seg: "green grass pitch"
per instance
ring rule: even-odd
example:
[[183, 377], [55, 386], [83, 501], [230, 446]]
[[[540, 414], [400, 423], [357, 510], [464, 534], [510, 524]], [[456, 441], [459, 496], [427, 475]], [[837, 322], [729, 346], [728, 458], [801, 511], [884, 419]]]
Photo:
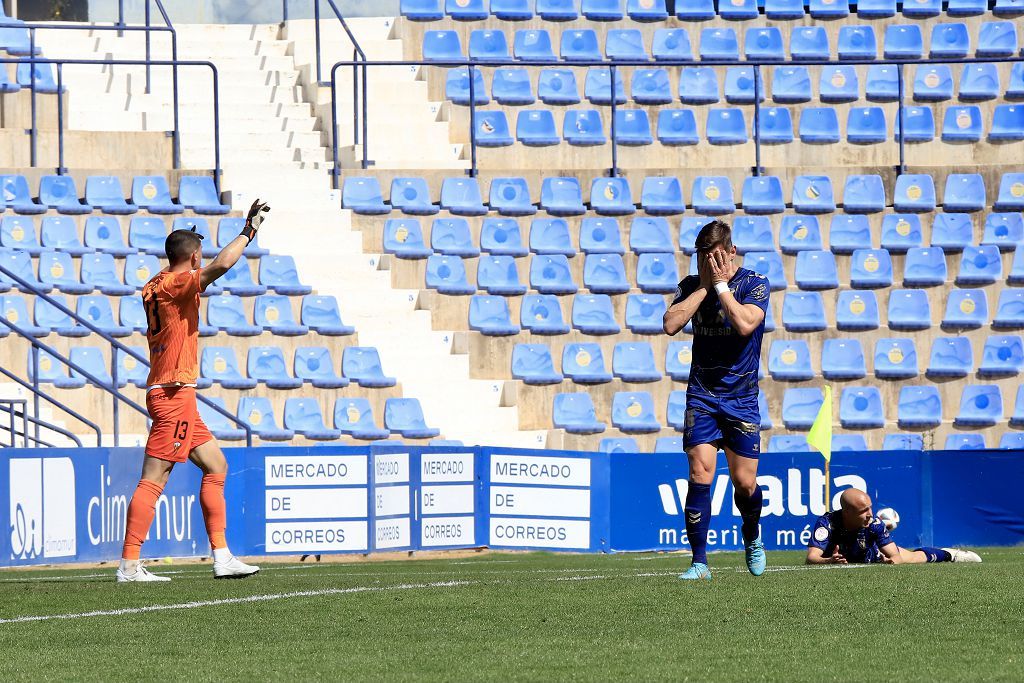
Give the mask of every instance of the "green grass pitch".
[[[214, 581], [206, 564], [158, 565], [174, 579], [170, 584], [116, 585], [112, 570], [0, 571], [0, 681], [27, 680], [492, 680], [851, 681], [1024, 681], [1024, 550], [982, 549], [983, 564], [804, 568], [801, 553], [769, 553], [770, 571], [760, 578], [749, 576], [736, 553], [712, 555], [713, 582], [685, 584], [674, 578], [690, 561], [680, 555], [624, 555], [614, 556], [488, 553], [471, 557], [411, 561], [265, 565], [261, 575], [242, 581]], [[20, 617], [50, 617], [46, 619], [11, 621]]]

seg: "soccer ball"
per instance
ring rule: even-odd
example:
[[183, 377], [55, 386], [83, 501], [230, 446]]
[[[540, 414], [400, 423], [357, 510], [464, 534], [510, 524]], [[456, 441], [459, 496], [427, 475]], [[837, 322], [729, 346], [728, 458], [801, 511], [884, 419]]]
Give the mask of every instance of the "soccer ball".
[[884, 523], [886, 529], [890, 532], [897, 528], [900, 520], [899, 514], [893, 508], [885, 508], [877, 512], [877, 518]]

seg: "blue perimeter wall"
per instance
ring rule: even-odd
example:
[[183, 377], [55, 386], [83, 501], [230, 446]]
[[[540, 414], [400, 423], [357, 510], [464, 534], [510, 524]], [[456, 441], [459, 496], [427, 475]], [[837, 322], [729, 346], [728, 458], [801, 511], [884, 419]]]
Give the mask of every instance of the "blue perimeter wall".
[[[607, 454], [489, 448], [422, 448], [384, 445], [361, 447], [269, 447], [228, 449], [228, 541], [239, 555], [285, 555], [483, 547], [590, 552], [687, 549], [683, 509], [687, 486], [687, 464], [681, 454]], [[0, 466], [0, 566], [115, 560], [120, 556], [127, 505], [139, 479], [142, 449], [3, 449]], [[1024, 476], [1024, 452], [996, 451], [948, 452], [835, 453], [832, 464], [833, 500], [847, 487], [865, 488], [873, 497], [876, 510], [893, 506], [902, 518], [894, 537], [902, 545], [1012, 545], [1024, 542], [1024, 498], [1018, 491]], [[766, 496], [761, 533], [769, 549], [803, 549], [816, 516], [824, 513], [824, 461], [815, 453], [763, 455], [758, 480]], [[208, 555], [208, 541], [198, 500], [200, 471], [186, 462], [172, 473], [143, 552], [148, 558]], [[709, 546], [718, 550], [739, 549], [739, 518], [723, 457], [713, 488], [713, 520]]]

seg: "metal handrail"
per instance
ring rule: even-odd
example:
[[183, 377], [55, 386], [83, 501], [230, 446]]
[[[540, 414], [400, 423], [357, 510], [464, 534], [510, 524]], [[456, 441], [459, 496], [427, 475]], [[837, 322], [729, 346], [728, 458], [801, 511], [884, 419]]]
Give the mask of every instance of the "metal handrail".
[[[27, 401], [24, 399], [0, 398], [0, 412], [10, 416], [9, 425], [4, 425], [0, 424], [0, 431], [8, 431], [11, 438], [10, 447], [17, 447], [17, 436], [21, 435], [23, 439], [23, 446], [28, 448], [28, 440]], [[16, 430], [18, 416], [22, 418], [22, 432]], [[21, 409], [20, 415], [16, 410], [19, 406]], [[0, 444], [1, 448], [7, 444]]]
[[[7, 407], [0, 404], [0, 412], [6, 413], [11, 415], [12, 419], [10, 431], [12, 435], [12, 447], [14, 444], [14, 440], [16, 433], [13, 428], [15, 417], [20, 417], [27, 423], [32, 423], [36, 428], [37, 434], [40, 426], [59, 434], [68, 438], [76, 444], [79, 448], [83, 447], [81, 440], [72, 433], [51, 423], [48, 423], [28, 414], [24, 406], [25, 401], [21, 400], [23, 407], [20, 415], [14, 410], [13, 406]], [[39, 445], [46, 447], [54, 447], [54, 445], [42, 440], [38, 435], [34, 436], [28, 434], [27, 425], [25, 430], [21, 435], [25, 441], [26, 447], [29, 440]], [[0, 425], [0, 431], [6, 428]]]
[[[42, 398], [55, 407], [65, 412], [80, 422], [81, 422], [95, 431], [97, 438], [97, 446], [102, 445], [102, 432], [99, 426], [73, 410], [55, 400], [35, 387], [0, 365], [0, 373], [12, 381], [34, 394], [34, 406], [33, 410], [37, 415], [39, 412], [39, 399]], [[37, 354], [37, 350], [33, 348], [33, 352]], [[35, 380], [37, 385], [39, 380]]]
[[[120, 60], [116, 59], [102, 60], [35, 58], [31, 56], [16, 58], [0, 58], [0, 64], [14, 63], [53, 64], [57, 67], [58, 91], [63, 85], [62, 69], [64, 65], [79, 65], [100, 66], [107, 65], [140, 66], [144, 65], [181, 67], [209, 67], [212, 72], [213, 104], [213, 129], [215, 162], [212, 174], [216, 191], [220, 192], [221, 165], [219, 119], [219, 73], [215, 64], [209, 61], [199, 60]], [[68, 170], [63, 167], [64, 141], [63, 99], [58, 94], [58, 174], [63, 174]], [[32, 167], [36, 167], [36, 141], [37, 133], [35, 121], [35, 106], [32, 110], [32, 128], [30, 132], [31, 157]], [[35, 98], [35, 88], [33, 84], [32, 91], [33, 103]], [[32, 72], [35, 81], [35, 69], [33, 65]]]
[[[149, 360], [117, 340], [86, 319], [80, 316], [62, 303], [36, 287], [30, 282], [0, 264], [0, 273], [6, 276], [70, 317], [77, 322], [103, 338], [113, 347], [150, 367]], [[58, 353], [52, 351], [12, 323], [0, 316], [0, 321], [27, 339], [36, 347], [48, 351], [66, 365], [79, 372], [102, 388], [106, 388], [103, 384], [68, 361], [64, 361]], [[252, 447], [252, 430], [249, 425], [197, 392], [197, 399], [245, 430], [247, 446]], [[113, 385], [117, 384], [117, 354], [111, 353], [112, 370], [111, 375]], [[118, 411], [118, 403], [114, 401], [115, 445], [117, 441]], [[128, 403], [145, 414], [149, 414], [143, 408], [126, 399]], [[110, 391], [117, 397], [119, 392]], [[38, 373], [34, 372], [34, 377], [38, 378]]]
[[[755, 161], [752, 172], [757, 177], [762, 171], [760, 164], [761, 145], [759, 131], [761, 103], [759, 85], [761, 68], [791, 65], [808, 66], [854, 66], [897, 65], [898, 97], [897, 117], [899, 153], [899, 164], [896, 169], [898, 175], [905, 172], [904, 131], [903, 111], [905, 95], [903, 70], [905, 66], [928, 64], [971, 64], [1024, 62], [1024, 56], [1007, 57], [940, 58], [936, 59], [882, 59], [858, 61], [820, 60], [596, 60], [579, 61], [549, 60], [527, 62], [511, 59], [481, 61], [474, 59], [444, 60], [398, 60], [338, 61], [331, 68], [331, 86], [332, 119], [331, 140], [334, 164], [333, 187], [337, 189], [340, 172], [338, 168], [337, 99], [336, 94], [337, 70], [342, 67], [362, 65], [365, 75], [367, 67], [390, 66], [431, 66], [447, 68], [465, 67], [469, 71], [471, 168], [467, 171], [470, 176], [477, 176], [475, 128], [477, 106], [474, 100], [474, 69], [479, 67], [496, 68], [505, 66], [534, 67], [554, 66], [579, 68], [588, 67], [608, 67], [612, 74], [611, 110], [616, 111], [616, 95], [615, 69], [623, 67], [646, 67], [650, 68], [698, 66], [728, 67], [749, 66], [754, 68], [754, 133]], [[618, 143], [614, 136], [614, 114], [612, 115], [612, 165], [608, 174], [618, 176], [617, 151]], [[363, 103], [363, 120], [364, 128], [362, 169], [368, 168], [366, 128], [365, 97]], [[354, 102], [353, 117], [359, 116]]]

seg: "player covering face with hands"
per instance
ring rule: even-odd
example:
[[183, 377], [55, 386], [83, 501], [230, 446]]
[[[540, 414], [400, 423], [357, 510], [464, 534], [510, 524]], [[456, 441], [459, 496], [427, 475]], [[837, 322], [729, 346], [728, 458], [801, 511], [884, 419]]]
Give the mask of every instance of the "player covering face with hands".
[[686, 580], [711, 579], [707, 556], [707, 542], [711, 513], [711, 490], [719, 447], [725, 451], [735, 492], [735, 503], [740, 512], [748, 570], [756, 576], [765, 572], [766, 556], [760, 537], [759, 521], [762, 507], [762, 493], [756, 482], [760, 440], [760, 415], [758, 407], [758, 381], [761, 346], [770, 287], [766, 277], [736, 265], [736, 250], [731, 240], [731, 227], [718, 219], [701, 228], [695, 243], [698, 275], [683, 278], [662, 322], [666, 334], [675, 335], [691, 322], [693, 331], [692, 365], [688, 383], [683, 443], [689, 462], [689, 486], [685, 507], [687, 536], [693, 552], [693, 566], [679, 577]]
[[203, 471], [199, 498], [214, 558], [214, 577], [219, 578], [239, 578], [257, 573], [260, 568], [246, 564], [231, 554], [226, 541], [226, 506], [224, 493], [228, 465], [224, 455], [198, 413], [195, 389], [198, 376], [198, 337], [200, 293], [235, 265], [255, 236], [270, 208], [256, 199], [250, 208], [244, 228], [208, 265], [202, 266], [201, 247], [203, 237], [192, 230], [175, 230], [166, 238], [165, 250], [169, 265], [143, 287], [142, 296], [147, 319], [146, 334], [150, 352], [150, 367], [146, 403], [152, 424], [145, 450], [141, 479], [128, 507], [122, 559], [116, 574], [117, 582], [153, 582], [171, 580], [150, 573], [140, 560], [141, 548], [153, 520], [155, 508], [174, 465], [189, 459]]

